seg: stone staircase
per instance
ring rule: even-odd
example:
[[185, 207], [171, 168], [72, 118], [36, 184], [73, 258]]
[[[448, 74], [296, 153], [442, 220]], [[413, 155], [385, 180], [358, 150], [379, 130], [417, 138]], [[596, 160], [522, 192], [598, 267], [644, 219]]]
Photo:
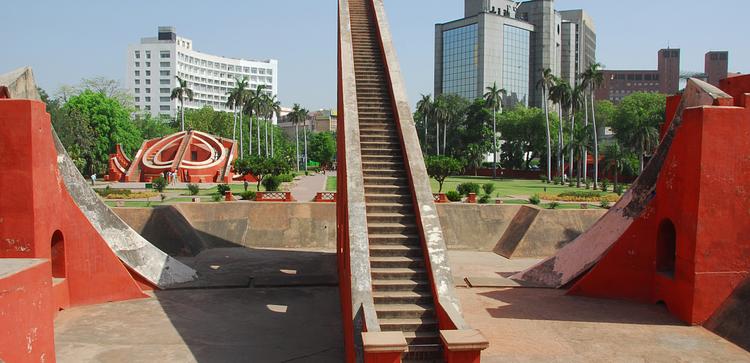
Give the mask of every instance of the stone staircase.
[[393, 111], [393, 106], [377, 32], [371, 0], [350, 0], [349, 5], [351, 21], [362, 161], [374, 302], [381, 331], [402, 331], [409, 347], [403, 357], [403, 361], [438, 362], [443, 360], [440, 338], [433, 297], [414, 210], [413, 199]]

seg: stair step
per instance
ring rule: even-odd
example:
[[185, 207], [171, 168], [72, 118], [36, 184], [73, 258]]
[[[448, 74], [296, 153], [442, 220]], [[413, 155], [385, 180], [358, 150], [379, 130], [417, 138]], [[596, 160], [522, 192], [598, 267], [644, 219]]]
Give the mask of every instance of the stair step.
[[[365, 176], [364, 181], [365, 185], [407, 185], [407, 177], [369, 177]], [[364, 154], [368, 151], [363, 148], [362, 153]]]
[[427, 280], [410, 280], [390, 279], [388, 280], [373, 280], [373, 291], [411, 291], [416, 292], [421, 291], [425, 291], [429, 290], [429, 284]]
[[428, 304], [376, 304], [375, 307], [376, 312], [379, 319], [388, 318], [412, 318], [410, 319], [419, 318], [425, 318], [434, 317], [434, 308]]
[[372, 279], [385, 280], [392, 280], [415, 279], [426, 279], [426, 273], [425, 269], [421, 268], [371, 268]]
[[366, 215], [368, 222], [377, 223], [402, 223], [409, 222], [413, 223], [415, 219], [415, 215], [411, 213], [367, 213]]
[[403, 333], [408, 345], [418, 345], [441, 344], [440, 336], [438, 332], [416, 331], [412, 331], [408, 332]]
[[370, 256], [375, 257], [417, 257], [422, 258], [422, 251], [420, 246], [414, 245], [369, 245]]
[[397, 203], [366, 203], [366, 213], [414, 213], [413, 207], [411, 203], [407, 204]]
[[383, 257], [374, 257], [370, 256], [370, 263], [372, 268], [420, 268], [424, 267], [424, 260], [420, 257], [401, 257], [399, 256], [395, 257], [391, 256]]
[[416, 225], [412, 224], [385, 223], [384, 223], [368, 223], [368, 234], [383, 235], [387, 234], [402, 235], [418, 234]]
[[379, 323], [382, 331], [404, 331], [402, 332], [411, 331], [424, 331], [437, 330], [437, 323], [435, 319], [427, 318], [420, 319], [379, 319]]

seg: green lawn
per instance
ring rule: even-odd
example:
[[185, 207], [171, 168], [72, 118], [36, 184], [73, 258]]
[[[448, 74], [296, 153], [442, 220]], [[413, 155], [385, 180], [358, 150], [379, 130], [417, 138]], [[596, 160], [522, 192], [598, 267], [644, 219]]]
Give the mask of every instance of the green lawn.
[[[564, 192], [586, 190], [583, 188], [579, 188], [557, 185], [543, 183], [538, 180], [500, 179], [493, 179], [485, 177], [477, 177], [464, 176], [460, 177], [451, 177], [446, 180], [443, 186], [443, 192], [455, 190], [458, 184], [470, 182], [476, 183], [482, 185], [487, 183], [491, 183], [495, 184], [495, 190], [493, 196], [505, 197], [518, 196], [528, 196], [539, 193], [547, 193], [557, 195]], [[437, 193], [439, 187], [437, 181], [430, 179], [433, 192]]]
[[332, 177], [328, 176], [326, 180], [326, 191], [336, 191], [337, 189], [337, 177]]

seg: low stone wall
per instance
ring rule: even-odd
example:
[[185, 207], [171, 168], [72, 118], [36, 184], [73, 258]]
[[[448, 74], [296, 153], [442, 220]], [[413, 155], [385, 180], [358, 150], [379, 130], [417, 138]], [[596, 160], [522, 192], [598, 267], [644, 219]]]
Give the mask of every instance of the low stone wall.
[[[205, 248], [236, 246], [274, 248], [323, 248], [334, 249], [336, 245], [336, 224], [335, 205], [331, 203], [238, 203], [186, 203], [154, 208], [114, 208], [115, 212], [127, 223], [151, 242], [170, 254], [194, 254]], [[597, 221], [607, 211], [601, 210], [550, 210], [518, 205], [440, 204], [437, 207], [448, 248], [454, 250], [494, 251], [507, 257], [544, 257], [553, 255], [555, 251], [574, 239]]]

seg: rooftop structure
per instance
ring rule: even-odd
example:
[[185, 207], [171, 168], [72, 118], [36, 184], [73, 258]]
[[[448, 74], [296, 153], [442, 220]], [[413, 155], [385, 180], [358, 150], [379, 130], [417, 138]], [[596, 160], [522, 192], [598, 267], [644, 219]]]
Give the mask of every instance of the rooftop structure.
[[265, 86], [269, 93], [278, 95], [278, 61], [273, 59], [261, 61], [229, 58], [196, 51], [192, 40], [178, 36], [174, 27], [164, 26], [158, 28], [158, 36], [142, 38], [139, 44], [129, 45], [127, 55], [127, 87], [134, 97], [136, 109], [154, 115], [166, 115], [172, 117], [176, 116], [179, 101], [170, 99], [171, 90], [177, 86], [175, 75], [188, 81], [188, 87], [194, 91], [193, 101], [185, 100], [184, 107], [191, 109], [198, 109], [208, 105], [218, 111], [230, 111], [226, 105], [228, 92], [234, 87], [237, 79], [247, 77], [250, 88], [254, 89], [260, 85]]

